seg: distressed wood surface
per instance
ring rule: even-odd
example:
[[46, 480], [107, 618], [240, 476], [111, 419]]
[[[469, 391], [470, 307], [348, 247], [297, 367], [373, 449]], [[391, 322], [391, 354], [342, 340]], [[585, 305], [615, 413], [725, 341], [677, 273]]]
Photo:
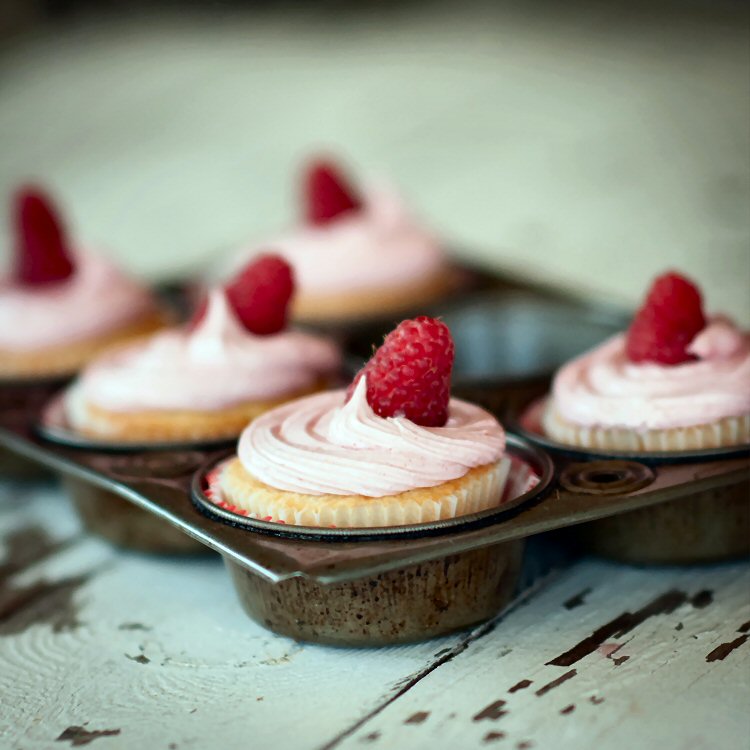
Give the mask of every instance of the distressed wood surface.
[[542, 582], [495, 621], [471, 631], [422, 644], [373, 650], [338, 649], [298, 644], [268, 632], [248, 620], [240, 610], [222, 563], [215, 557], [160, 559], [120, 552], [82, 533], [62, 493], [54, 486], [3, 483], [0, 492], [0, 747], [56, 750], [96, 742], [98, 748], [300, 748], [316, 750], [327, 748], [582, 748], [747, 748], [750, 684], [750, 564], [742, 562], [691, 568], [640, 569], [584, 559]]

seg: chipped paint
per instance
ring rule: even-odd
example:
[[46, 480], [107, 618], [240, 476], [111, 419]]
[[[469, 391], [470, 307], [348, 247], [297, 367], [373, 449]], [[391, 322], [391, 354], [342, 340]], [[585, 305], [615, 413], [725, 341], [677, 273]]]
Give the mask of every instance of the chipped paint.
[[473, 721], [476, 722], [486, 720], [497, 720], [507, 713], [503, 708], [507, 702], [501, 699], [493, 702], [488, 705], [473, 717]]
[[750, 634], [744, 634], [730, 642], [724, 643], [721, 644], [712, 650], [705, 658], [706, 662], [722, 661], [731, 653], [741, 646], [750, 638]]
[[571, 666], [596, 650], [609, 638], [622, 636], [630, 632], [651, 617], [661, 614], [670, 614], [687, 601], [687, 596], [684, 592], [673, 589], [659, 596], [634, 613], [628, 612], [623, 613], [599, 628], [574, 646], [548, 662], [547, 665], [562, 666]]
[[61, 742], [69, 741], [72, 747], [76, 747], [86, 745], [100, 738], [116, 736], [121, 733], [121, 729], [87, 730], [86, 727], [73, 725], [66, 728], [55, 740]]
[[580, 606], [584, 604], [586, 596], [591, 592], [591, 588], [587, 587], [577, 594], [565, 601], [563, 605], [566, 609], [571, 610]]
[[514, 693], [521, 690], [525, 689], [534, 683], [533, 681], [528, 679], [523, 679], [511, 687], [508, 691], [510, 693]]
[[535, 694], [540, 697], [546, 694], [552, 690], [576, 676], [577, 672], [577, 669], [572, 669], [538, 689]]

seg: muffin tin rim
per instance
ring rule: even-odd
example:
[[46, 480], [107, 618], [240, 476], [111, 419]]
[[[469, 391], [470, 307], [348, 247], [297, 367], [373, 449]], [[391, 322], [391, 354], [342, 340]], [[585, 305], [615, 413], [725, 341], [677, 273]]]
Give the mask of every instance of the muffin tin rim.
[[689, 463], [699, 463], [709, 461], [744, 457], [750, 455], [750, 443], [746, 443], [718, 448], [683, 451], [611, 451], [581, 448], [556, 441], [543, 434], [524, 427], [522, 421], [524, 416], [529, 410], [550, 398], [548, 394], [540, 398], [534, 398], [509, 411], [501, 420], [508, 430], [525, 439], [547, 452], [574, 460], [582, 461], [615, 460], [640, 462], [647, 465]]
[[541, 501], [552, 488], [555, 480], [555, 464], [546, 451], [525, 438], [509, 432], [506, 436], [512, 455], [520, 458], [531, 456], [535, 464], [531, 467], [539, 472], [539, 481], [537, 485], [510, 501], [486, 510], [449, 519], [413, 524], [377, 527], [331, 528], [300, 526], [250, 518], [219, 507], [208, 498], [203, 490], [208, 472], [227, 459], [232, 453], [210, 458], [194, 473], [191, 481], [190, 498], [194, 505], [211, 520], [232, 525], [247, 531], [265, 534], [281, 539], [337, 542], [376, 541], [390, 539], [413, 539], [471, 530], [502, 522], [505, 518], [535, 502]]

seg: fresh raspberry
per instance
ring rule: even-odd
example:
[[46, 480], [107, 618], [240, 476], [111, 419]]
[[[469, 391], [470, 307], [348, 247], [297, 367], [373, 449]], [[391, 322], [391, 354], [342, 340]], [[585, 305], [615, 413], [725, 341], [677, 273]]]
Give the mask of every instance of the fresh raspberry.
[[334, 219], [348, 212], [361, 210], [362, 203], [356, 192], [347, 181], [341, 172], [334, 164], [321, 160], [313, 163], [308, 167], [305, 177], [305, 206], [307, 223], [317, 226], [325, 225]]
[[691, 341], [706, 325], [700, 291], [689, 279], [671, 271], [655, 279], [643, 305], [636, 314], [627, 335], [626, 352], [630, 362], [655, 362], [667, 365], [675, 365], [695, 359], [686, 349]]
[[454, 343], [449, 329], [442, 321], [424, 316], [403, 321], [386, 337], [383, 343], [355, 378], [348, 391], [347, 398], [350, 398], [360, 378], [365, 375], [367, 379], [367, 400], [374, 412], [383, 417], [404, 416], [419, 425], [433, 427], [445, 425], [448, 415], [451, 376], [454, 359]]
[[14, 201], [14, 216], [16, 235], [16, 245], [14, 277], [19, 284], [30, 286], [39, 286], [65, 280], [73, 274], [74, 266], [61, 222], [50, 199], [40, 189], [33, 187], [26, 187], [16, 193]]
[[[288, 263], [278, 255], [266, 254], [257, 257], [244, 268], [225, 288], [227, 298], [234, 311], [247, 330], [257, 335], [265, 335], [277, 333], [286, 327], [288, 306], [294, 291], [294, 281], [292, 269]], [[207, 300], [203, 298], [188, 327], [194, 329], [204, 317], [207, 309]]]

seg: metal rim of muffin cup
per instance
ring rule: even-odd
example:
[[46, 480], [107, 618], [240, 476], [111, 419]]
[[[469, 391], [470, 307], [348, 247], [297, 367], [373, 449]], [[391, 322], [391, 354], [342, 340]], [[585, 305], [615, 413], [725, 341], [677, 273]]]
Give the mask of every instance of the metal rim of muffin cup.
[[750, 455], [750, 443], [746, 443], [716, 448], [695, 449], [682, 451], [613, 451], [583, 448], [566, 444], [552, 439], [528, 422], [532, 410], [538, 410], [548, 400], [546, 396], [540, 399], [533, 399], [505, 417], [504, 422], [507, 428], [553, 455], [557, 455], [581, 461], [597, 461], [604, 460], [641, 462], [647, 465], [690, 463], [695, 463], [739, 457]]
[[555, 472], [552, 459], [543, 451], [524, 438], [507, 434], [507, 445], [512, 456], [521, 460], [533, 469], [538, 478], [538, 483], [532, 488], [512, 499], [493, 508], [453, 518], [414, 524], [378, 527], [332, 528], [292, 525], [252, 518], [218, 506], [206, 495], [207, 476], [232, 454], [212, 459], [194, 474], [191, 489], [191, 500], [202, 512], [213, 519], [231, 524], [235, 526], [284, 538], [336, 542], [367, 541], [385, 539], [404, 539], [457, 532], [499, 522], [532, 503], [541, 500], [552, 487]]

